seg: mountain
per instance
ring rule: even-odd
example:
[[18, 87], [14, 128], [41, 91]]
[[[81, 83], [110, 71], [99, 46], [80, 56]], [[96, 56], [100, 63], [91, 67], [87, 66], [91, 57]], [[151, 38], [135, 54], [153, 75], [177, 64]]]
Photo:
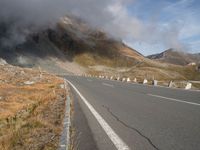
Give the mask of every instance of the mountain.
[[[135, 50], [127, 46], [121, 41], [110, 36], [104, 32], [98, 29], [93, 28], [79, 18], [69, 16], [65, 16], [59, 21], [55, 27], [32, 33], [27, 37], [26, 36], [26, 41], [12, 48], [2, 48], [0, 44], [0, 57], [6, 60], [10, 64], [28, 67], [40, 66], [49, 67], [48, 63], [53, 64], [49, 66], [52, 66], [56, 64], [51, 62], [50, 63], [49, 58], [54, 59], [60, 60], [66, 62], [71, 65], [73, 64], [73, 68], [77, 67], [76, 63], [84, 67], [92, 66], [96, 64], [100, 65], [104, 65], [112, 67], [121, 67], [130, 66], [140, 63], [145, 57]], [[67, 71], [71, 71], [75, 73], [70, 67]], [[2, 32], [1, 32], [0, 36], [4, 36]], [[5, 33], [5, 24], [3, 30]], [[48, 62], [44, 61], [48, 58]], [[81, 70], [86, 71], [82, 68]], [[82, 71], [78, 72], [81, 73]], [[52, 70], [52, 68], [49, 69]]]
[[195, 54], [192, 54], [180, 51], [177, 51], [173, 49], [168, 49], [170, 50], [167, 50], [161, 53], [148, 56], [146, 56], [150, 59], [157, 60], [163, 62], [169, 63], [177, 65], [183, 65], [181, 66], [187, 65], [193, 63], [200, 64], [200, 55], [199, 53]]
[[[12, 47], [13, 48], [3, 47], [0, 43], [0, 57], [10, 64], [23, 67], [41, 68], [49, 72], [61, 75], [64, 74], [85, 74], [102, 75], [127, 77], [136, 78], [141, 81], [145, 78], [149, 80], [155, 79], [162, 80], [200, 80], [200, 74], [192, 67], [185, 67], [156, 61], [147, 58], [135, 50], [126, 45], [119, 39], [114, 38], [100, 29], [91, 27], [90, 25], [79, 18], [69, 16], [65, 16], [58, 22], [56, 26], [50, 27], [33, 32], [27, 36], [25, 41]], [[9, 26], [4, 25], [2, 31], [0, 28], [0, 39], [4, 36], [9, 27]]]

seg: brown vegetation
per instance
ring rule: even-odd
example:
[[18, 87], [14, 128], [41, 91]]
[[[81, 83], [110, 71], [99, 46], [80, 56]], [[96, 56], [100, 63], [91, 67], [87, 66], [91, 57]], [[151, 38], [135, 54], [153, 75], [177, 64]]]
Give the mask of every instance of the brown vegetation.
[[63, 80], [60, 79], [52, 75], [46, 73], [29, 69], [24, 69], [7, 65], [3, 66], [0, 66], [0, 132], [0, 146], [1, 150], [28, 150], [45, 149], [52, 150], [58, 148], [59, 141], [59, 137], [62, 130], [62, 122], [64, 115], [66, 93], [65, 89], [62, 88]]

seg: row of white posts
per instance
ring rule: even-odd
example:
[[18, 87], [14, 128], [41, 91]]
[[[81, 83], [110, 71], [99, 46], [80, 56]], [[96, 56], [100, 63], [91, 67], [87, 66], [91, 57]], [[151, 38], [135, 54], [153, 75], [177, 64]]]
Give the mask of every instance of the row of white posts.
[[[128, 83], [133, 82], [137, 83], [137, 78], [135, 78], [132, 80], [129, 78], [125, 78], [125, 77], [123, 78], [111, 76], [112, 77], [106, 76], [101, 75], [99, 76], [86, 75], [82, 75], [88, 77], [93, 77], [105, 79], [110, 80], [115, 80], [125, 82], [130, 82]], [[188, 90], [192, 89], [192, 83], [188, 82], [187, 83], [185, 87], [186, 90]], [[158, 80], [153, 80], [152, 85], [157, 86], [158, 84]], [[172, 82], [174, 81], [170, 81], [168, 85], [168, 87], [172, 88], [174, 83]], [[146, 79], [144, 79], [143, 82], [143, 84], [148, 84], [148, 80]]]

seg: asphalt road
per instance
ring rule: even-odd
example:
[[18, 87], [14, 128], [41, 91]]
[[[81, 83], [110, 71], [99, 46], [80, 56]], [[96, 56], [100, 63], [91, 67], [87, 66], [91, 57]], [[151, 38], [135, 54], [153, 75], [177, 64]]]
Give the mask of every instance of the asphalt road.
[[[200, 92], [194, 91], [188, 91], [177, 89], [173, 89], [141, 85], [137, 84], [125, 83], [100, 79], [80, 77], [67, 76], [66, 79], [71, 82], [76, 89], [74, 91], [79, 97], [79, 102], [92, 134], [95, 142], [99, 150], [114, 150], [118, 149], [145, 150], [151, 150], [155, 149], [160, 150], [200, 150]], [[95, 113], [98, 113], [96, 118]], [[102, 117], [104, 122], [102, 123]], [[97, 117], [100, 115], [101, 118]], [[78, 95], [76, 90], [78, 90]]]

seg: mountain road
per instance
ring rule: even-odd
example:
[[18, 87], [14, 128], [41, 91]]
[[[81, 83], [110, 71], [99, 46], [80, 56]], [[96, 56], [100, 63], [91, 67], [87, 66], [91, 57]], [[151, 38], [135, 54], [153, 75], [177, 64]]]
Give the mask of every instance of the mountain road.
[[[76, 96], [74, 100], [78, 102], [87, 121], [94, 142], [95, 142], [97, 149], [102, 150], [196, 150], [200, 149], [200, 92], [196, 91], [190, 91], [151, 86], [129, 83], [93, 78], [70, 76], [65, 76], [66, 80], [67, 80]], [[80, 149], [84, 149], [84, 145], [78, 148]]]

